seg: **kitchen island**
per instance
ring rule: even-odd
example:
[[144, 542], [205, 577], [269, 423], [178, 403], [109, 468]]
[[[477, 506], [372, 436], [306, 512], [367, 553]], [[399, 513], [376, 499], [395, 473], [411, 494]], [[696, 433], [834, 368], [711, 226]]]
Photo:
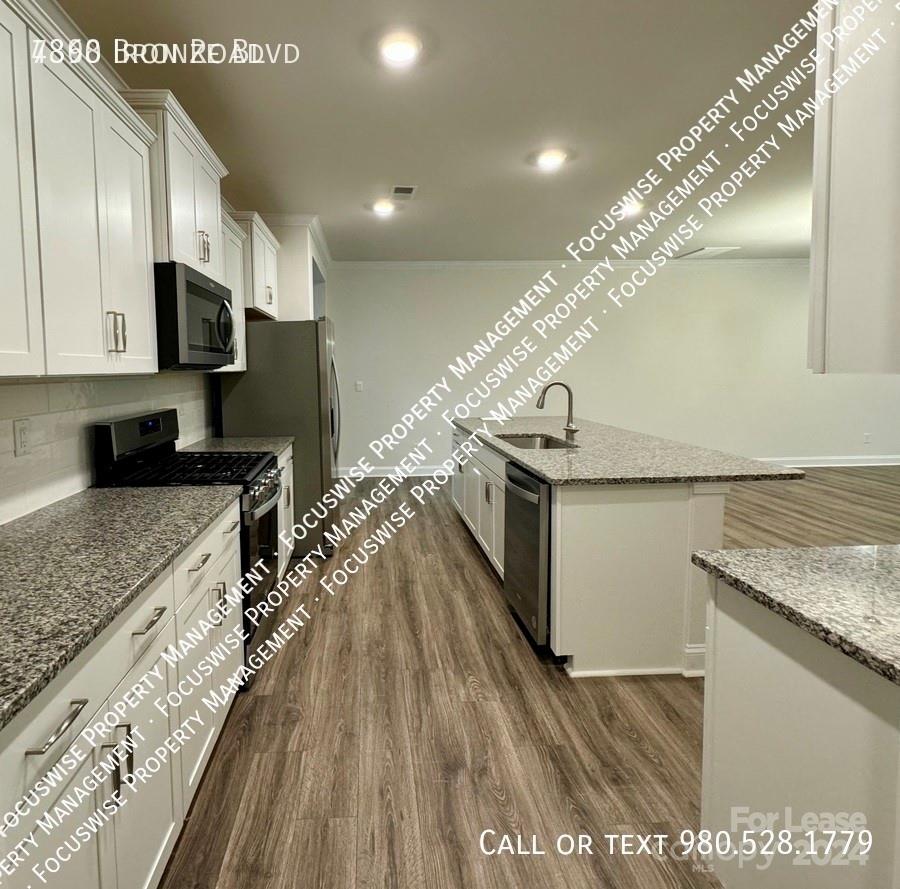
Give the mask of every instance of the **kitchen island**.
[[474, 418], [455, 422], [460, 430], [472, 434], [493, 453], [551, 484], [549, 648], [557, 655], [567, 657], [567, 669], [573, 676], [588, 676], [678, 673], [697, 676], [703, 673], [706, 583], [702, 572], [690, 563], [692, 551], [721, 547], [725, 498], [729, 482], [801, 479], [804, 472], [577, 418], [575, 448], [521, 449], [497, 435], [539, 434], [561, 439], [566, 420], [560, 416], [511, 418], [503, 423]]
[[[724, 889], [887, 889], [900, 884], [900, 563], [900, 545], [765, 550], [735, 550], [695, 553], [692, 561], [709, 574], [702, 791], [702, 827], [728, 833], [734, 846], [745, 845], [746, 854], [717, 856], [712, 863]], [[785, 831], [781, 853], [763, 855], [751, 845], [769, 840], [764, 830]]]

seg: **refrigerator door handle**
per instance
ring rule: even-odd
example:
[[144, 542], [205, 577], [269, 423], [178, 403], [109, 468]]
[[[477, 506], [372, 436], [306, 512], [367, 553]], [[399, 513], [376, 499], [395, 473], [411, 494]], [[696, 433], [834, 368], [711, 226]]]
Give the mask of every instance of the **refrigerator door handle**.
[[340, 401], [339, 382], [335, 364], [333, 357], [331, 358], [331, 378], [332, 382], [331, 405], [332, 445], [335, 463], [337, 463], [341, 433], [341, 408]]

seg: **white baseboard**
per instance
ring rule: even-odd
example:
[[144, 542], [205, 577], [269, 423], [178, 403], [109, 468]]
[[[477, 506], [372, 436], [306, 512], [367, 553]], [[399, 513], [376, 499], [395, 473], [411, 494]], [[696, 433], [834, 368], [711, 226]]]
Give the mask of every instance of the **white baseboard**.
[[565, 670], [571, 678], [623, 677], [632, 676], [659, 675], [679, 675], [683, 673], [682, 668], [676, 667], [610, 669], [596, 670], [576, 670], [571, 667], [570, 663], [566, 663]]
[[787, 458], [755, 458], [763, 462], [776, 464], [791, 468], [816, 468], [823, 467], [900, 465], [900, 455], [853, 455], [846, 456], [805, 457]]
[[701, 677], [705, 675], [705, 659], [706, 649], [705, 644], [686, 644], [683, 651], [684, 665], [682, 672], [684, 676], [690, 678]]
[[[423, 465], [418, 466], [411, 474], [412, 477], [423, 477], [433, 475], [436, 471], [441, 468], [440, 464], [431, 466]], [[402, 471], [400, 467], [394, 466], [384, 466], [380, 467], [376, 467], [370, 475], [373, 478], [381, 478], [386, 476], [390, 473]], [[349, 475], [350, 467], [338, 467], [337, 472], [337, 477], [345, 477]]]

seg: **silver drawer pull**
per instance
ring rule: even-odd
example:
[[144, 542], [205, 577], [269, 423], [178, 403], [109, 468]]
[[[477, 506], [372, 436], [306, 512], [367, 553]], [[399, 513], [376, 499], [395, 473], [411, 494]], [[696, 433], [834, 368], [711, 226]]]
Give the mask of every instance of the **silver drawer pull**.
[[75, 699], [70, 702], [71, 709], [67, 715], [55, 730], [40, 748], [30, 748], [25, 750], [25, 755], [45, 755], [50, 749], [65, 733], [78, 717], [84, 708], [89, 703], [88, 699]]
[[164, 606], [154, 608], [153, 614], [147, 624], [140, 630], [132, 632], [132, 636], [142, 636], [147, 634], [160, 620], [165, 613], [167, 608]]
[[189, 569], [189, 573], [193, 573], [201, 570], [211, 557], [212, 553], [204, 553], [200, 558], [198, 562], [194, 567]]
[[236, 530], [240, 524], [240, 521], [234, 521], [229, 528], [222, 532], [225, 536], [226, 535], [230, 534]]

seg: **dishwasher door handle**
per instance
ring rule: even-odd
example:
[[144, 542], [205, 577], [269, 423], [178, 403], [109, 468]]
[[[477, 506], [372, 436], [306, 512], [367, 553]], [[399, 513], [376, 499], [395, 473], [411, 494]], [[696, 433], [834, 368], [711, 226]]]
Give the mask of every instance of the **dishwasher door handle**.
[[539, 495], [526, 490], [515, 484], [507, 478], [506, 481], [506, 490], [521, 498], [533, 503], [537, 504], [541, 501]]

